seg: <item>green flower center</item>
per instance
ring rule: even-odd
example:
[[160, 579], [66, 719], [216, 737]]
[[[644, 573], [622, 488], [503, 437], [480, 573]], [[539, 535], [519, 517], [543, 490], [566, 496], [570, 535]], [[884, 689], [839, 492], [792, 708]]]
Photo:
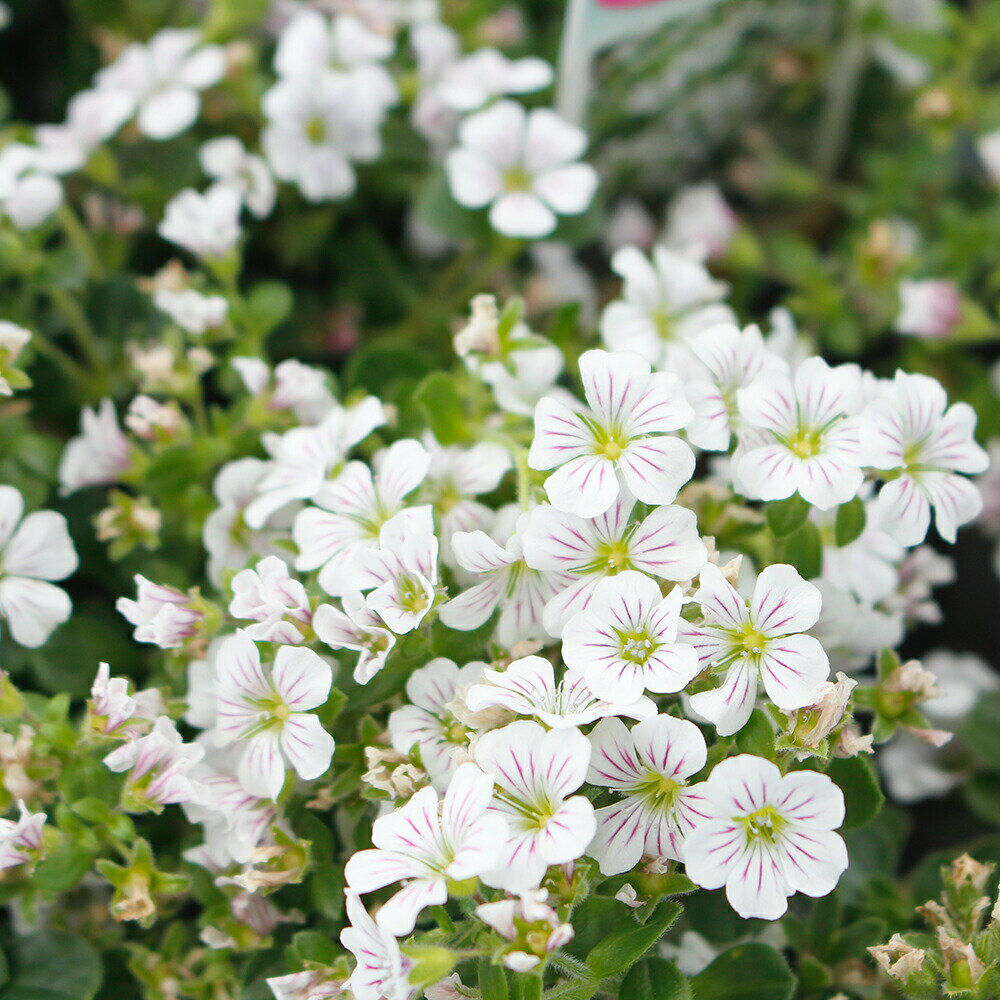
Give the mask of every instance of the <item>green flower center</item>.
[[621, 656], [628, 661], [641, 665], [645, 663], [659, 646], [646, 631], [641, 631], [630, 633], [620, 633], [619, 638], [621, 642]]
[[531, 189], [533, 179], [531, 174], [521, 166], [513, 166], [504, 171], [503, 176], [503, 182], [504, 186], [507, 191], [527, 191]]
[[756, 840], [761, 839], [769, 844], [773, 844], [788, 825], [788, 821], [769, 805], [742, 818], [743, 823], [748, 839]]
[[327, 138], [327, 128], [326, 123], [322, 117], [318, 116], [314, 116], [307, 121], [305, 128], [305, 134], [309, 141], [314, 144], [320, 144]]

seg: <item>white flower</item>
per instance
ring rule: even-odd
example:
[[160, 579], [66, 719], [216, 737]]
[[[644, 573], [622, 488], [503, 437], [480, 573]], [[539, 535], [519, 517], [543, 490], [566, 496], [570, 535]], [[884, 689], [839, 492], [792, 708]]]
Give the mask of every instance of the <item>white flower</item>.
[[191, 288], [177, 290], [162, 288], [156, 290], [153, 295], [153, 304], [184, 330], [195, 335], [202, 335], [207, 331], [221, 326], [227, 317], [228, 303], [226, 299], [217, 295], [205, 295]]
[[40, 226], [56, 211], [63, 199], [63, 190], [61, 184], [40, 167], [40, 150], [14, 141], [0, 149], [0, 204], [3, 212], [17, 229], [34, 229]]
[[798, 891], [817, 898], [832, 891], [849, 862], [843, 839], [833, 831], [844, 821], [844, 795], [828, 776], [810, 771], [796, 771], [782, 776], [778, 768], [768, 761], [745, 754], [727, 759], [715, 766], [701, 790], [708, 819], [698, 824], [685, 840], [684, 857], [687, 875], [703, 888], [725, 887], [729, 902], [743, 918], [777, 919], [787, 910], [787, 897]]
[[448, 563], [455, 563], [450, 542], [455, 532], [485, 529], [493, 523], [493, 509], [471, 498], [494, 491], [511, 465], [510, 454], [504, 447], [487, 442], [481, 442], [466, 448], [458, 446], [441, 446], [428, 433], [423, 442], [430, 455], [430, 462], [421, 494], [432, 502], [439, 516], [442, 557]]
[[651, 373], [649, 363], [631, 352], [615, 353], [592, 349], [581, 356], [579, 366], [588, 407], [573, 408], [552, 397], [542, 398], [535, 411], [535, 436], [527, 459], [531, 469], [557, 469], [544, 484], [550, 501], [559, 509], [585, 517], [595, 517], [611, 507], [624, 485], [642, 502], [658, 505], [671, 503], [693, 473], [695, 461], [689, 445], [666, 433], [682, 428], [693, 415], [677, 377], [668, 373]]
[[455, 532], [451, 542], [455, 560], [461, 568], [483, 579], [439, 607], [439, 615], [442, 622], [450, 628], [468, 631], [482, 626], [499, 606], [500, 611], [496, 632], [497, 640], [507, 648], [522, 640], [549, 638], [542, 622], [543, 610], [550, 599], [570, 582], [570, 578], [560, 573], [542, 572], [530, 568], [524, 560], [523, 537], [526, 516], [521, 514], [505, 546], [501, 546], [483, 531]]
[[408, 755], [415, 746], [419, 748], [421, 762], [436, 789], [445, 790], [456, 769], [453, 751], [467, 748], [467, 730], [457, 720], [449, 707], [461, 689], [479, 680], [485, 664], [473, 662], [459, 668], [451, 659], [437, 658], [412, 673], [406, 684], [406, 704], [390, 714], [388, 726], [394, 751]]
[[356, 184], [353, 162], [371, 162], [381, 153], [380, 126], [386, 102], [374, 91], [365, 89], [348, 75], [327, 73], [316, 79], [289, 78], [279, 82], [263, 96], [263, 109], [268, 122], [262, 134], [262, 146], [273, 171], [279, 179], [296, 183], [306, 200], [314, 202], [345, 198], [354, 192]]
[[438, 577], [438, 542], [434, 531], [432, 509], [428, 506], [405, 509], [383, 525], [379, 534], [378, 548], [356, 555], [360, 568], [357, 584], [360, 591], [374, 588], [367, 598], [367, 603], [395, 634], [403, 634], [417, 627], [433, 605]]
[[831, 368], [818, 356], [800, 364], [793, 377], [779, 374], [762, 375], [747, 387], [737, 390], [739, 412], [747, 431], [735, 455], [734, 478], [737, 489], [750, 498], [770, 501], [784, 499], [795, 493], [822, 510], [845, 503], [856, 495], [862, 481], [858, 420], [852, 416], [858, 393], [858, 371], [850, 365]]
[[819, 527], [823, 543], [822, 556], [822, 578], [840, 589], [849, 591], [861, 599], [870, 603], [881, 601], [895, 591], [899, 583], [899, 572], [897, 568], [906, 551], [886, 530], [883, 517], [874, 500], [865, 500], [865, 527], [857, 538], [842, 547], [835, 544], [835, 512], [813, 512], [812, 519]]
[[793, 567], [781, 564], [769, 566], [758, 576], [751, 601], [747, 602], [713, 564], [707, 564], [701, 572], [700, 587], [693, 599], [702, 610], [702, 621], [696, 624], [682, 623], [682, 636], [694, 645], [702, 666], [726, 673], [721, 687], [691, 696], [692, 709], [715, 725], [721, 737], [731, 735], [743, 727], [752, 712], [757, 695], [758, 683], [762, 681], [769, 698], [782, 710], [793, 710], [811, 704], [818, 684], [827, 679], [830, 664], [818, 639], [801, 633], [816, 624], [822, 603], [819, 589], [801, 578]]
[[309, 598], [301, 582], [291, 577], [286, 563], [276, 556], [267, 556], [252, 569], [245, 569], [236, 574], [231, 583], [233, 597], [229, 606], [229, 613], [236, 619], [250, 619], [257, 623], [244, 629], [245, 633], [253, 640], [296, 645], [302, 642], [303, 632], [297, 624], [308, 625], [311, 618]]
[[458, 204], [474, 209], [489, 207], [489, 220], [494, 229], [507, 236], [535, 239], [551, 234], [556, 228], [558, 215], [577, 215], [587, 210], [598, 184], [597, 174], [591, 166], [577, 161], [586, 147], [586, 134], [547, 108], [526, 112], [520, 105], [505, 99], [464, 120], [459, 131], [460, 146], [448, 153], [446, 164], [451, 190]]
[[199, 257], [212, 258], [224, 258], [238, 243], [241, 233], [239, 218], [241, 207], [241, 199], [238, 190], [218, 182], [202, 193], [190, 188], [182, 190], [167, 203], [164, 216], [158, 227], [158, 232], [161, 237]]
[[514, 891], [538, 887], [549, 865], [573, 861], [585, 853], [596, 829], [593, 806], [585, 796], [572, 794], [584, 783], [591, 754], [590, 744], [578, 729], [546, 730], [535, 722], [517, 721], [480, 736], [474, 747], [475, 761], [497, 782], [492, 808], [507, 819], [509, 830], [507, 842], [497, 854], [495, 868], [482, 876], [484, 883]]
[[327, 385], [327, 373], [321, 368], [304, 364], [293, 358], [280, 362], [273, 370], [273, 386], [271, 369], [262, 359], [255, 357], [233, 357], [231, 363], [249, 392], [256, 397], [266, 397], [266, 404], [269, 410], [291, 410], [301, 424], [316, 425], [338, 406]]
[[198, 92], [219, 82], [225, 73], [225, 56], [222, 48], [214, 45], [199, 46], [199, 31], [192, 29], [163, 29], [156, 34], [145, 44], [133, 43], [125, 48], [115, 62], [99, 71], [96, 77], [97, 88], [125, 94], [131, 99], [133, 110], [137, 111], [139, 129], [149, 138], [161, 140], [173, 138], [192, 126], [197, 118], [200, 104]]
[[166, 710], [159, 690], [153, 689], [137, 692], [134, 697], [128, 694], [129, 682], [125, 677], [111, 677], [109, 664], [101, 662], [92, 686], [88, 710], [88, 724], [103, 736], [132, 737], [142, 732], [147, 724]]
[[154, 644], [164, 649], [181, 647], [187, 639], [195, 635], [204, 616], [203, 612], [194, 606], [191, 595], [167, 586], [154, 583], [138, 573], [134, 578], [137, 588], [136, 600], [120, 597], [114, 606], [135, 628], [134, 636], [137, 642]]
[[324, 488], [331, 473], [339, 472], [349, 450], [386, 421], [385, 412], [380, 401], [370, 396], [348, 407], [337, 406], [316, 426], [295, 428], [282, 435], [264, 435], [264, 444], [274, 462], [258, 487], [259, 496], [246, 508], [246, 523], [253, 528], [261, 528], [268, 517], [291, 501], [312, 499]]
[[543, 889], [528, 889], [518, 892], [516, 897], [478, 905], [474, 911], [476, 916], [503, 937], [515, 944], [513, 948], [504, 951], [502, 959], [504, 965], [516, 972], [526, 972], [538, 966], [546, 954], [566, 944], [573, 938], [574, 932], [572, 925], [561, 920], [548, 901], [548, 892]]
[[988, 468], [988, 455], [973, 439], [977, 413], [966, 403], [957, 403], [948, 408], [946, 393], [937, 381], [929, 376], [899, 372], [883, 396], [871, 403], [862, 416], [865, 429], [863, 455], [866, 464], [891, 472], [877, 499], [886, 529], [903, 545], [916, 545], [926, 537], [933, 509], [936, 527], [943, 539], [954, 543], [958, 528], [979, 515], [983, 500], [975, 484], [957, 473], [977, 474]]
[[9, 321], [0, 320], [0, 396], [12, 396], [14, 391], [10, 383], [3, 373], [5, 368], [10, 375], [10, 369], [16, 362], [22, 350], [31, 341], [31, 334], [28, 330]]
[[[711, 326], [693, 337], [690, 343], [691, 350], [703, 367], [701, 372], [691, 372], [693, 381], [686, 383], [685, 392], [695, 411], [695, 416], [686, 429], [689, 440], [699, 448], [721, 451], [728, 450], [733, 432], [739, 432], [738, 391], [751, 384], [759, 376], [787, 372], [787, 363], [767, 349], [758, 326], [752, 325], [741, 330], [733, 324]], [[704, 372], [708, 377], [699, 377]]]
[[20, 492], [14, 486], [0, 486], [0, 618], [5, 619], [14, 641], [26, 647], [35, 648], [41, 646], [56, 628], [70, 617], [72, 605], [66, 592], [51, 582], [64, 579], [77, 569], [78, 559], [63, 515], [50, 511], [38, 511], [24, 516], [24, 503]]
[[357, 17], [347, 13], [339, 14], [330, 19], [313, 10], [299, 10], [282, 31], [275, 54], [274, 66], [281, 79], [298, 81], [311, 88], [326, 77], [344, 80], [357, 94], [359, 99], [372, 100], [381, 111], [390, 106], [397, 100], [397, 89], [389, 71], [380, 64], [392, 55], [394, 43], [391, 33], [374, 30]]
[[664, 599], [657, 582], [636, 571], [627, 571], [598, 583], [588, 608], [571, 618], [562, 632], [562, 653], [568, 669], [583, 676], [595, 696], [618, 705], [631, 704], [647, 690], [659, 693], [674, 693], [682, 690], [699, 672], [697, 653], [691, 645], [677, 642], [683, 593], [675, 586]]
[[928, 339], [950, 338], [962, 320], [962, 303], [960, 290], [951, 282], [941, 279], [926, 279], [922, 280], [902, 279], [899, 286], [900, 310], [895, 321], [895, 327], [898, 332]]
[[344, 995], [347, 988], [342, 981], [329, 978], [326, 972], [318, 970], [306, 970], [301, 972], [293, 973], [278, 977], [268, 977], [266, 981], [276, 1000], [333, 1000]]
[[410, 933], [420, 912], [428, 906], [446, 904], [449, 895], [448, 882], [459, 883], [474, 879], [493, 867], [507, 837], [506, 822], [490, 807], [494, 780], [470, 762], [457, 768], [441, 803], [434, 787], [419, 789], [405, 805], [376, 820], [372, 832], [373, 849], [357, 852], [346, 862], [345, 875], [349, 891], [364, 894], [402, 880], [404, 886], [379, 908], [376, 919], [380, 927], [399, 937]]
[[238, 632], [222, 642], [216, 657], [218, 708], [216, 733], [220, 746], [236, 742], [243, 750], [237, 773], [245, 788], [256, 795], [276, 800], [285, 780], [285, 760], [306, 780], [316, 779], [329, 768], [335, 743], [311, 710], [326, 703], [332, 682], [332, 671], [326, 661], [310, 650], [288, 646], [281, 646], [271, 667], [264, 669], [256, 644], [244, 633]]
[[543, 504], [529, 513], [524, 532], [525, 559], [533, 569], [571, 575], [571, 582], [546, 604], [543, 619], [546, 629], [554, 636], [561, 635], [567, 621], [589, 606], [595, 588], [603, 579], [630, 569], [680, 583], [695, 578], [707, 559], [707, 550], [698, 533], [696, 514], [688, 509], [670, 505], [657, 507], [638, 524], [630, 519], [636, 500], [623, 491], [609, 509], [595, 518], [585, 519]]
[[550, 392], [563, 367], [563, 353], [550, 342], [532, 333], [526, 324], [518, 323], [510, 332], [501, 360], [467, 359], [467, 363], [492, 390], [498, 405], [505, 411], [531, 417], [539, 400]]
[[725, 254], [738, 228], [738, 219], [716, 186], [709, 182], [686, 187], [679, 191], [668, 208], [666, 229], [664, 238], [667, 245], [687, 253], [716, 258]]
[[412, 960], [401, 953], [395, 936], [379, 928], [365, 909], [357, 895], [347, 890], [346, 905], [350, 925], [341, 932], [340, 941], [356, 958], [356, 966], [348, 982], [351, 996], [357, 1000], [411, 1000], [416, 991], [407, 982]]
[[343, 611], [326, 603], [316, 609], [312, 624], [318, 638], [333, 649], [347, 648], [356, 651], [360, 654], [353, 673], [355, 682], [366, 685], [383, 667], [396, 642], [396, 636], [385, 627], [382, 619], [371, 610], [360, 592], [352, 591], [342, 597]]
[[625, 715], [637, 718], [648, 718], [655, 714], [655, 704], [644, 695], [629, 705], [615, 705], [595, 697], [581, 676], [567, 674], [556, 684], [552, 662], [540, 656], [532, 655], [512, 661], [504, 671], [488, 669], [483, 672], [483, 681], [470, 687], [466, 695], [466, 705], [474, 714], [493, 706], [500, 706], [521, 715], [533, 716], [554, 730], [582, 726], [606, 716]]
[[116, 482], [121, 473], [130, 468], [131, 459], [129, 442], [119, 426], [114, 403], [109, 399], [103, 399], [98, 409], [84, 407], [81, 412], [80, 425], [81, 433], [68, 442], [60, 462], [59, 471], [60, 493], [67, 494], [88, 486]]
[[870, 601], [864, 600], [824, 579], [820, 579], [815, 582], [822, 596], [822, 608], [820, 617], [812, 631], [836, 668], [851, 671], [865, 668], [884, 647], [895, 648], [902, 641], [904, 633], [903, 615], [874, 606]]
[[332, 481], [312, 491], [311, 497], [316, 505], [306, 507], [297, 515], [294, 526], [294, 538], [299, 550], [296, 566], [301, 571], [319, 570], [318, 579], [320, 586], [332, 596], [339, 596], [351, 590], [360, 589], [359, 576], [363, 569], [363, 552], [377, 549], [382, 528], [403, 509], [405, 498], [421, 484], [428, 470], [432, 456], [413, 438], [396, 442], [375, 457], [375, 473], [362, 461], [350, 461]]
[[259, 218], [266, 218], [273, 209], [276, 195], [275, 182], [267, 165], [261, 157], [248, 152], [239, 139], [233, 136], [225, 136], [213, 139], [203, 144], [199, 152], [199, 158], [204, 172], [213, 179], [239, 192], [243, 202], [252, 214]]
[[706, 818], [700, 786], [688, 787], [688, 779], [705, 767], [707, 752], [704, 738], [695, 724], [663, 714], [639, 722], [629, 730], [620, 719], [608, 718], [596, 724], [589, 737], [593, 750], [587, 779], [590, 784], [607, 787], [620, 796], [620, 801], [596, 810], [597, 832], [587, 852], [599, 862], [602, 875], [614, 875], [634, 869], [645, 854], [655, 859], [683, 860], [683, 841], [692, 828]]
[[550, 86], [553, 78], [552, 68], [546, 61], [533, 57], [511, 60], [494, 48], [481, 48], [454, 63], [444, 70], [435, 88], [437, 94], [444, 104], [457, 111], [468, 112], [477, 110], [495, 98], [507, 95], [531, 93]]
[[257, 530], [251, 530], [244, 519], [244, 512], [257, 495], [257, 487], [268, 471], [268, 463], [257, 458], [247, 457], [230, 462], [221, 468], [214, 481], [212, 491], [219, 506], [208, 515], [203, 525], [202, 540], [208, 555], [208, 578], [219, 587], [224, 570], [242, 568], [252, 556], [279, 554], [289, 559], [289, 552], [275, 548], [274, 542], [286, 534], [281, 530], [280, 517], [273, 517], [266, 529], [263, 520]]
[[47, 816], [43, 813], [30, 813], [22, 800], [18, 802], [19, 815], [18, 820], [0, 819], [0, 870], [16, 866], [36, 859], [41, 855], [43, 827]]
[[61, 175], [75, 171], [84, 166], [96, 148], [115, 133], [133, 113], [134, 105], [129, 95], [122, 92], [93, 89], [79, 92], [69, 100], [65, 122], [58, 125], [41, 125], [35, 128], [35, 139], [38, 144], [37, 163], [42, 172]]
[[157, 719], [150, 734], [128, 741], [104, 757], [104, 764], [114, 772], [128, 772], [126, 791], [133, 802], [157, 811], [164, 805], [195, 802], [201, 797], [200, 784], [188, 773], [203, 756], [204, 751], [201, 745], [184, 743], [173, 722], [166, 715]]
[[731, 310], [721, 302], [728, 291], [728, 285], [714, 279], [701, 262], [660, 245], [654, 248], [651, 259], [631, 245], [615, 251], [611, 263], [612, 269], [623, 278], [622, 297], [609, 303], [602, 313], [600, 323], [602, 340], [612, 350], [628, 350], [637, 353], [657, 368], [663, 368], [677, 359], [679, 348], [697, 334], [721, 323], [732, 323], [735, 318]]

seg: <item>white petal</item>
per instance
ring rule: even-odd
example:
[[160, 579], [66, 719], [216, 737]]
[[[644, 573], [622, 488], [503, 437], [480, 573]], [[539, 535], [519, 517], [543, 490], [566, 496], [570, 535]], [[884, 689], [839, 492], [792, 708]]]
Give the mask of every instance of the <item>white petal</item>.
[[78, 559], [63, 515], [50, 511], [40, 511], [28, 515], [19, 525], [2, 551], [2, 571], [6, 574], [52, 581], [61, 580], [75, 571], [78, 564]]
[[800, 891], [812, 897], [822, 897], [833, 890], [849, 863], [846, 845], [840, 836], [830, 831], [796, 829], [786, 833], [782, 840], [784, 855], [781, 859], [785, 877], [791, 889]]
[[889, 534], [901, 544], [908, 547], [920, 544], [925, 538], [930, 525], [931, 511], [930, 504], [925, 494], [911, 477], [903, 476], [883, 485], [878, 495], [878, 506], [880, 513], [880, 520]]
[[548, 235], [556, 229], [557, 218], [553, 211], [538, 197], [528, 192], [517, 191], [503, 194], [493, 203], [489, 213], [490, 223], [497, 232], [507, 236], [528, 239], [537, 239]]
[[656, 436], [641, 441], [631, 442], [619, 460], [619, 469], [631, 492], [641, 501], [655, 505], [669, 504], [675, 499], [681, 487], [689, 481], [695, 469], [695, 458], [690, 446], [677, 438], [665, 436]]
[[830, 830], [838, 828], [843, 822], [845, 811], [844, 794], [828, 775], [804, 770], [790, 772], [782, 778], [779, 793], [774, 798], [774, 808], [783, 816], [793, 821], [798, 826], [815, 830]]
[[751, 844], [734, 864], [726, 883], [726, 896], [733, 908], [743, 917], [775, 920], [787, 911], [787, 897], [791, 892], [776, 854], [758, 839]]
[[720, 736], [732, 735], [742, 729], [752, 713], [757, 694], [758, 677], [756, 668], [744, 658], [736, 661], [729, 668], [722, 685], [715, 690], [697, 693], [691, 696], [691, 705], [695, 712], [715, 725]]
[[285, 775], [285, 768], [280, 751], [278, 734], [272, 729], [246, 740], [243, 755], [238, 766], [238, 777], [246, 790], [256, 796], [276, 801], [284, 783]]
[[826, 653], [819, 641], [812, 636], [802, 635], [792, 635], [769, 640], [759, 662], [760, 675], [768, 695], [775, 705], [785, 710], [792, 710], [813, 704], [816, 699], [816, 687], [829, 676], [829, 661]]
[[584, 518], [595, 517], [607, 511], [619, 494], [619, 486], [613, 462], [602, 456], [591, 455], [572, 459], [548, 477], [545, 483], [546, 493], [551, 503], [561, 510]]
[[452, 193], [456, 201], [464, 207], [478, 209], [490, 204], [499, 196], [502, 190], [502, 180], [501, 173], [493, 163], [478, 153], [460, 148], [450, 151], [445, 162]]
[[594, 435], [579, 413], [571, 409], [560, 400], [550, 397], [544, 397], [537, 404], [534, 416], [534, 437], [528, 457], [529, 467], [538, 470], [551, 469], [573, 458], [594, 454]]
[[621, 802], [598, 809], [595, 814], [597, 825], [596, 833], [586, 852], [598, 861], [601, 873], [607, 877], [631, 870], [637, 865], [643, 855], [648, 824], [642, 801], [627, 797]]
[[334, 739], [323, 727], [316, 715], [299, 713], [291, 716], [286, 720], [281, 733], [281, 748], [296, 772], [305, 780], [313, 780], [320, 777], [329, 769], [335, 747]]
[[272, 672], [272, 681], [277, 692], [289, 708], [299, 712], [318, 707], [326, 702], [332, 682], [332, 671], [328, 663], [312, 650], [285, 645], [280, 648], [276, 655]]
[[36, 649], [45, 642], [57, 626], [68, 620], [72, 610], [70, 598], [62, 589], [50, 583], [23, 577], [11, 576], [0, 579], [0, 615], [6, 618], [13, 639], [22, 646]]
[[194, 91], [181, 87], [175, 87], [155, 94], [144, 101], [139, 111], [138, 120], [139, 127], [143, 134], [153, 139], [162, 140], [173, 138], [191, 126], [198, 117], [199, 99]]
[[413, 931], [416, 920], [422, 910], [429, 906], [442, 905], [447, 902], [448, 892], [445, 878], [426, 878], [412, 881], [402, 888], [380, 907], [376, 916], [376, 922], [381, 929], [396, 936], [404, 936]]
[[532, 186], [533, 191], [558, 213], [565, 215], [574, 215], [584, 212], [592, 201], [598, 185], [598, 174], [589, 164], [577, 163], [547, 170], [535, 177]]
[[751, 603], [751, 616], [755, 628], [766, 636], [779, 636], [804, 631], [814, 625], [819, 617], [821, 606], [821, 596], [819, 590], [812, 584], [804, 580], [792, 566], [784, 564], [775, 564], [764, 569], [757, 579]]

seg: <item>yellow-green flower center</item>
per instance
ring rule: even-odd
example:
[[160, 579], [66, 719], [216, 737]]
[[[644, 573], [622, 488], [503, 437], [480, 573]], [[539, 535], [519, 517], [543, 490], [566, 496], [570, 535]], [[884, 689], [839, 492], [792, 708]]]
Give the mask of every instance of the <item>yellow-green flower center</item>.
[[761, 839], [770, 844], [775, 842], [787, 825], [787, 820], [769, 805], [741, 818], [748, 838], [754, 840]]

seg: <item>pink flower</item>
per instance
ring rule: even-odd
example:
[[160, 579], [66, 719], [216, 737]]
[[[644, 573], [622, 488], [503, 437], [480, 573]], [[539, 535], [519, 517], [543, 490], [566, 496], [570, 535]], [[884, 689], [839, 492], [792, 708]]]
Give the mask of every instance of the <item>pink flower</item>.
[[196, 634], [203, 615], [201, 611], [193, 607], [190, 596], [173, 588], [151, 582], [140, 574], [136, 574], [137, 598], [133, 600], [122, 597], [117, 600], [116, 608], [135, 628], [135, 641], [154, 644], [164, 649], [182, 646], [185, 641]]
[[899, 285], [900, 311], [896, 318], [895, 325], [898, 332], [928, 339], [948, 338], [953, 335], [962, 317], [962, 303], [960, 290], [950, 281], [938, 279], [913, 280], [903, 279]]

